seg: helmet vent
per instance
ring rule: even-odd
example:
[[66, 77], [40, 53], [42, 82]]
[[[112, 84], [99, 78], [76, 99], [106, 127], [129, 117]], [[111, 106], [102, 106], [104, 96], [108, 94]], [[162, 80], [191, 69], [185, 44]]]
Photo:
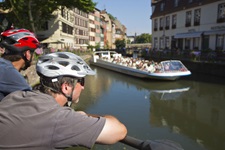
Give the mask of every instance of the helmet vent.
[[73, 66], [72, 66], [71, 70], [81, 71], [80, 70], [80, 68], [75, 65]]
[[49, 61], [51, 59], [41, 59], [40, 58], [39, 63], [43, 63]]
[[53, 70], [59, 70], [59, 68], [55, 66], [50, 65], [46, 67], [48, 67], [48, 69]]
[[69, 65], [69, 62], [64, 61], [60, 61], [59, 63], [58, 61], [59, 64], [65, 67]]
[[61, 53], [57, 55], [61, 58], [65, 58], [69, 59], [70, 58], [66, 55]]

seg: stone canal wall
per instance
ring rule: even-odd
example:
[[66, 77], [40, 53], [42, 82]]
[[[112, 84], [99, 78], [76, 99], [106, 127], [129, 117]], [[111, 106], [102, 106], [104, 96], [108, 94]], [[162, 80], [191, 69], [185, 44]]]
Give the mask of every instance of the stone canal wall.
[[216, 76], [223, 77], [225, 77], [225, 64], [215, 63], [198, 62], [184, 61], [182, 61], [183, 63], [191, 72], [200, 73]]

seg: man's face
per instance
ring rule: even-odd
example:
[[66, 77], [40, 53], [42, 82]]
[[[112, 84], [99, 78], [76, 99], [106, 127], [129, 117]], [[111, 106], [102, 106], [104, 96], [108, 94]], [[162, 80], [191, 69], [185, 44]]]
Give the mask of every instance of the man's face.
[[83, 86], [78, 82], [76, 82], [73, 93], [72, 99], [73, 103], [78, 103], [79, 102], [79, 98], [81, 93], [84, 88], [84, 86]]

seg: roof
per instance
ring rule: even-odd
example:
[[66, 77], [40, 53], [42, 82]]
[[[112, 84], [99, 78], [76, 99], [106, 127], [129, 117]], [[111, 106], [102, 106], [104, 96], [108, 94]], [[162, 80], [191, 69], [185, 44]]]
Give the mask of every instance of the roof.
[[[151, 6], [155, 6], [155, 9], [153, 13], [152, 14], [151, 18], [157, 17], [160, 16], [165, 15], [176, 12], [181, 10], [197, 7], [200, 5], [205, 5], [211, 3], [213, 3], [220, 0], [193, 0], [190, 4], [189, 0], [179, 0], [178, 2], [178, 6], [175, 7], [174, 5], [174, 1], [176, 0], [160, 0], [156, 1], [152, 0], [155, 2], [151, 4], [153, 5]], [[161, 9], [161, 4], [163, 3], [165, 4], [164, 7], [163, 11], [159, 10]]]

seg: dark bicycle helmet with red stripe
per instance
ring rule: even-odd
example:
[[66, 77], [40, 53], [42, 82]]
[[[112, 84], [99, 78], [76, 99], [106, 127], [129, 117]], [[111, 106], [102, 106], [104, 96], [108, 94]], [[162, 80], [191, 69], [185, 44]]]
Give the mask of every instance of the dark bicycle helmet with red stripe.
[[5, 48], [5, 53], [8, 54], [20, 54], [28, 50], [29, 50], [32, 52], [34, 52], [40, 45], [40, 43], [35, 36], [34, 33], [33, 33], [26, 29], [9, 29], [11, 30], [7, 30], [1, 33], [1, 41], [0, 46]]

